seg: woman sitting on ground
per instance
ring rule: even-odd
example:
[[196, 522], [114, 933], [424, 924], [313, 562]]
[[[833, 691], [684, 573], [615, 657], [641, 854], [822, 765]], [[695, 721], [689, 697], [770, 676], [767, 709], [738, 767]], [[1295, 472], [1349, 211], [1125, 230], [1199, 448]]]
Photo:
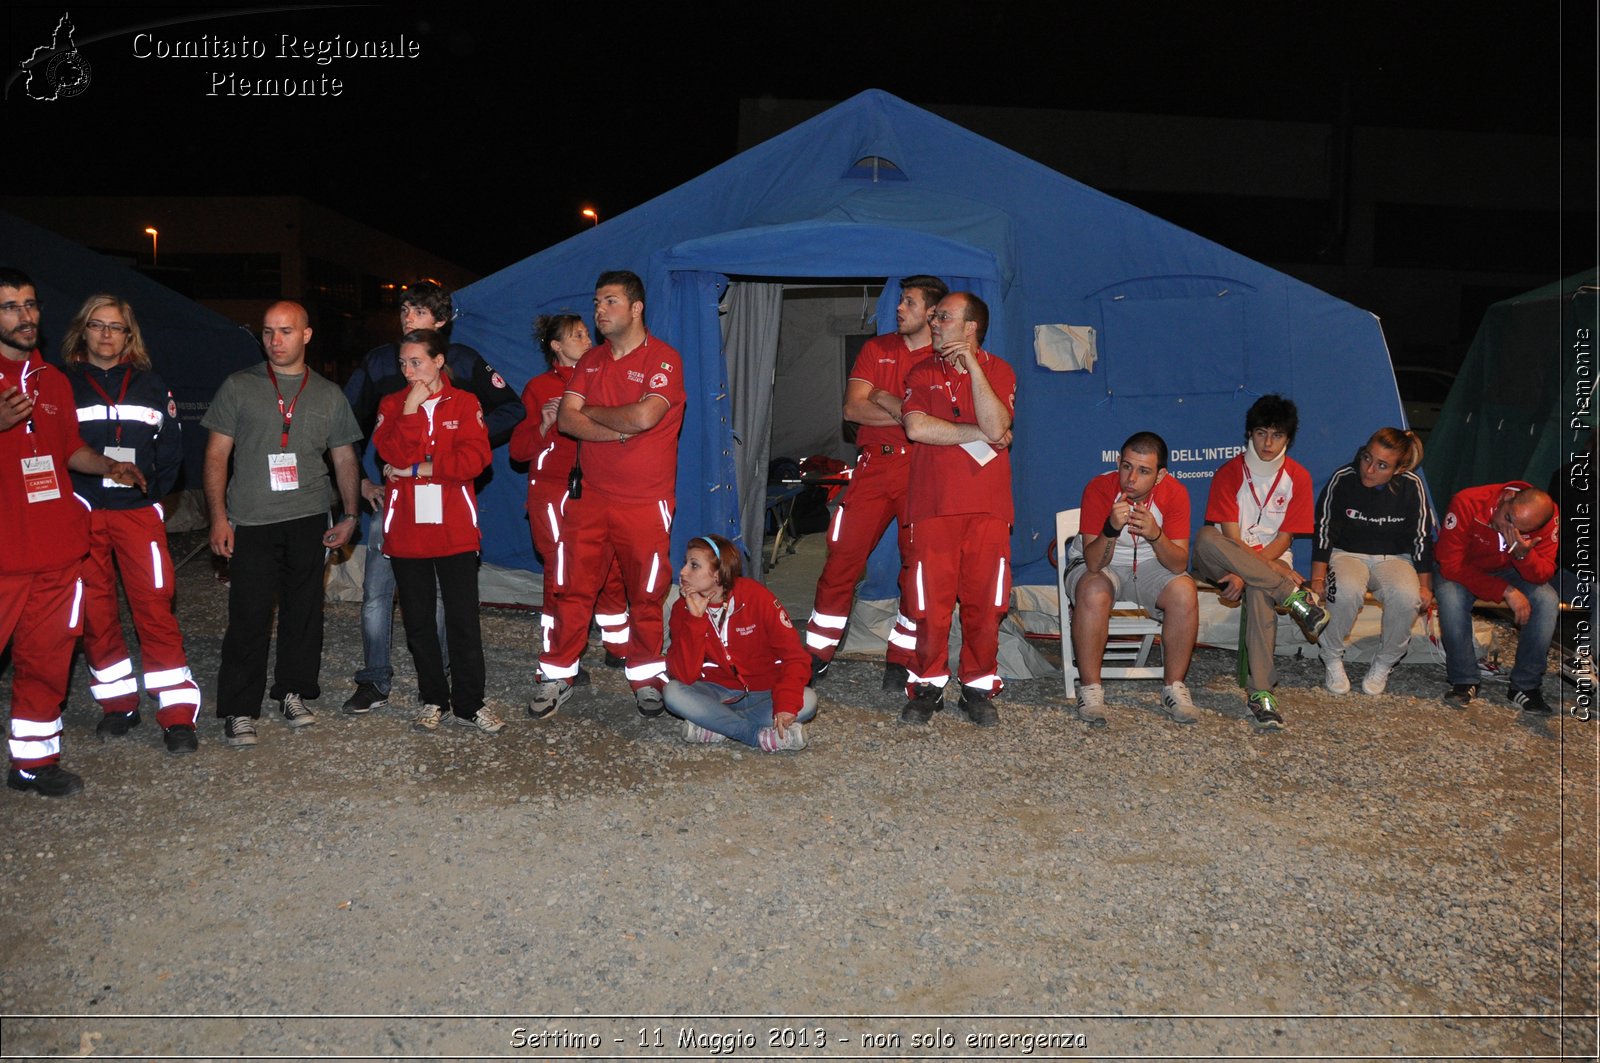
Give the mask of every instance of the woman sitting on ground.
[[691, 539], [680, 575], [680, 597], [674, 605], [669, 622], [671, 641], [665, 702], [668, 711], [685, 720], [684, 740], [692, 742], [719, 742], [729, 738], [769, 752], [803, 749], [806, 743], [803, 725], [816, 715], [816, 697], [809, 685], [811, 661], [785, 608], [764, 585], [742, 576], [742, 561], [736, 547], [724, 537], [712, 535]]
[[1435, 517], [1427, 490], [1415, 471], [1422, 461], [1423, 445], [1414, 432], [1388, 427], [1376, 431], [1350, 464], [1334, 472], [1317, 500], [1311, 584], [1314, 592], [1326, 603], [1331, 620], [1318, 642], [1325, 668], [1325, 688], [1338, 695], [1352, 689], [1344, 667], [1344, 644], [1363, 605], [1365, 593], [1370, 589], [1383, 607], [1380, 645], [1361, 686], [1367, 695], [1383, 694], [1392, 667], [1406, 655], [1415, 618], [1432, 606], [1432, 558]]

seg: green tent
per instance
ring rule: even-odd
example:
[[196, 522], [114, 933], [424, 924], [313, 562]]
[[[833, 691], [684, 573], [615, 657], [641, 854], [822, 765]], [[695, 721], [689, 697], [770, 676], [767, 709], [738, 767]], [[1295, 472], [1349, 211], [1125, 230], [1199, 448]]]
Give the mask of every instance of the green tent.
[[1593, 424], [1600, 328], [1600, 271], [1590, 269], [1561, 281], [1492, 305], [1487, 311], [1428, 442], [1424, 468], [1441, 509], [1457, 491], [1476, 484], [1521, 480], [1543, 488], [1557, 469], [1584, 443]]

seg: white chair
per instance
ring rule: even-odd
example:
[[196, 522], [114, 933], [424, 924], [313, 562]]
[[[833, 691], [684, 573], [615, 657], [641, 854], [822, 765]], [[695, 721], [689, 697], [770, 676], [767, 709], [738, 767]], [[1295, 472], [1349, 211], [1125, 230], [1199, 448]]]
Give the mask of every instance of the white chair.
[[[1161, 632], [1161, 626], [1136, 602], [1118, 601], [1113, 604], [1101, 673], [1104, 679], [1163, 679], [1163, 668], [1148, 664], [1155, 639]], [[1075, 700], [1079, 670], [1075, 658], [1071, 634], [1071, 603], [1065, 589], [1065, 577], [1071, 540], [1078, 535], [1081, 512], [1078, 508], [1057, 512], [1056, 519], [1057, 586], [1060, 603], [1061, 640], [1065, 696]]]

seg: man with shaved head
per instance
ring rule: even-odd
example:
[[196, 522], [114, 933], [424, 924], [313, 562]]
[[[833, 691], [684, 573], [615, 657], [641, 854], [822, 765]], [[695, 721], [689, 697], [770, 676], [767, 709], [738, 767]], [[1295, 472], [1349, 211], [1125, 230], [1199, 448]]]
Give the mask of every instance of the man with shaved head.
[[[354, 444], [362, 434], [343, 392], [306, 365], [306, 346], [313, 334], [303, 305], [281, 300], [267, 309], [261, 334], [266, 360], [261, 364], [235, 373], [224, 381], [201, 424], [211, 433], [207, 443], [204, 480], [213, 553], [230, 560], [229, 620], [221, 651], [215, 711], [224, 722], [223, 743], [237, 747], [254, 745], [266, 683], [274, 597], [279, 609], [276, 664], [271, 694], [289, 728], [299, 729], [316, 721], [305, 701], [319, 698], [323, 627], [323, 568], [328, 550], [345, 546], [356, 526], [359, 470]], [[330, 455], [337, 482], [336, 499], [323, 455]], [[336, 500], [342, 507], [336, 520], [330, 510]]]
[[1465, 708], [1479, 695], [1480, 675], [1470, 616], [1475, 598], [1506, 604], [1521, 628], [1515, 662], [1509, 677], [1508, 699], [1528, 714], [1547, 715], [1551, 712], [1540, 691], [1550, 645], [1559, 615], [1559, 595], [1551, 583], [1557, 569], [1557, 508], [1548, 494], [1520, 481], [1467, 488], [1453, 498], [1443, 524], [1435, 552], [1438, 575], [1435, 592], [1450, 689], [1443, 700], [1456, 708]]

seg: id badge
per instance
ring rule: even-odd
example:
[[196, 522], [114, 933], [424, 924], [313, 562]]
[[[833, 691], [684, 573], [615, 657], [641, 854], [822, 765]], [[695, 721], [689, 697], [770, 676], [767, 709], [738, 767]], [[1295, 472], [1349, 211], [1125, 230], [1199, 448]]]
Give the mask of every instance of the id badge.
[[269, 487], [274, 492], [298, 490], [299, 484], [296, 454], [290, 453], [269, 454]]
[[28, 503], [39, 503], [58, 499], [62, 497], [53, 462], [53, 455], [47, 454], [31, 457], [22, 457], [21, 462], [24, 489]]
[[[113, 461], [133, 463], [135, 459], [135, 450], [131, 448], [109, 446], [104, 449], [104, 453], [107, 458]], [[102, 487], [129, 488], [133, 485], [122, 484], [109, 477], [102, 477]]]
[[436, 483], [416, 484], [413, 491], [414, 507], [414, 524], [443, 524], [442, 485]]

